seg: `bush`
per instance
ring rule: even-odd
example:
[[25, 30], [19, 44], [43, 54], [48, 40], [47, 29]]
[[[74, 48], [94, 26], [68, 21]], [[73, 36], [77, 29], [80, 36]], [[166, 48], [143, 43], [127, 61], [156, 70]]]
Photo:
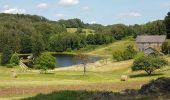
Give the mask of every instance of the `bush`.
[[114, 52], [113, 55], [113, 59], [117, 60], [118, 61], [123, 61], [124, 60], [123, 56], [123, 52], [125, 51], [122, 50], [118, 50]]
[[44, 70], [45, 73], [46, 71], [46, 70], [50, 69], [54, 69], [56, 67], [56, 63], [55, 56], [54, 58], [51, 54], [47, 53], [43, 53], [37, 58], [36, 59], [36, 63], [35, 68], [42, 70], [40, 71]]
[[165, 54], [170, 54], [170, 40], [166, 40], [162, 45], [162, 52]]
[[164, 66], [168, 65], [168, 62], [164, 59], [158, 56], [142, 56], [144, 57], [137, 58], [134, 62], [132, 68], [133, 71], [137, 71], [142, 70], [146, 71], [148, 75], [151, 75], [152, 73], [153, 72], [157, 69], [159, 69]]
[[145, 53], [143, 52], [138, 52], [134, 58], [137, 59], [141, 57], [144, 57], [145, 55]]
[[130, 45], [128, 46], [127, 46], [125, 50], [118, 50], [114, 52], [113, 57], [115, 60], [120, 61], [132, 59], [136, 56], [137, 52], [134, 48], [134, 47]]
[[123, 59], [126, 60], [132, 59], [136, 56], [137, 52], [132, 45], [128, 45], [130, 46], [127, 46], [123, 54]]
[[19, 62], [20, 60], [17, 53], [14, 53], [11, 58], [10, 60], [10, 64], [20, 65], [19, 64]]

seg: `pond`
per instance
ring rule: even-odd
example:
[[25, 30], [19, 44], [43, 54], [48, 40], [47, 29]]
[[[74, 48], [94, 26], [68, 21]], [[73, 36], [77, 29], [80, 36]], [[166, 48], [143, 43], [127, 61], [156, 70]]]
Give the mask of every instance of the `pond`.
[[[66, 67], [76, 65], [84, 63], [83, 62], [83, 60], [81, 60], [75, 59], [75, 55], [71, 54], [56, 54], [52, 56], [56, 57], [56, 67]], [[33, 66], [33, 62], [29, 61], [27, 61], [27, 60], [30, 55], [21, 55], [18, 57], [25, 59], [25, 62], [24, 62], [28, 67], [32, 68]], [[89, 58], [88, 59], [88, 63], [91, 63], [101, 60], [102, 58], [98, 56], [88, 56]]]
[[[82, 64], [83, 62], [83, 60], [81, 60], [75, 59], [75, 55], [69, 54], [57, 54], [55, 55], [56, 59], [57, 67], [66, 67], [74, 65]], [[88, 60], [89, 58], [89, 62], [95, 62], [101, 59], [101, 57], [95, 56], [89, 56]]]

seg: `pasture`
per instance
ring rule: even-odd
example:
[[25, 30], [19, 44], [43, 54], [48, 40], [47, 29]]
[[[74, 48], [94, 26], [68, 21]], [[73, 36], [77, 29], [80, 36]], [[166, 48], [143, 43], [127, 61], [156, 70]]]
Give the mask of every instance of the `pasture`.
[[[152, 76], [147, 76], [145, 72], [141, 71], [137, 72], [132, 72], [131, 69], [131, 65], [133, 64], [133, 60], [124, 61], [118, 62], [113, 61], [112, 58], [112, 52], [116, 49], [123, 49], [126, 45], [130, 44], [134, 44], [134, 41], [128, 40], [122, 40], [124, 41], [119, 41], [108, 45], [95, 47], [94, 50], [84, 52], [86, 51], [81, 50], [78, 52], [83, 52], [87, 54], [96, 55], [108, 55], [107, 64], [105, 60], [103, 60], [93, 63], [91, 63], [87, 65], [87, 72], [85, 76], [83, 73], [83, 66], [81, 65], [72, 66], [63, 68], [58, 68], [54, 70], [48, 71], [48, 73], [46, 74], [40, 74], [38, 70], [31, 70], [23, 71], [20, 67], [16, 66], [15, 68], [10, 68], [0, 67], [0, 98], [3, 99], [18, 99], [35, 96], [40, 93], [47, 94], [45, 93], [50, 93], [54, 91], [61, 91], [68, 90], [79, 91], [83, 90], [90, 91], [111, 91], [115, 92], [120, 91], [127, 89], [138, 89], [144, 84], [149, 82], [150, 80], [165, 76], [170, 78], [170, 70], [169, 66], [167, 66], [161, 69], [156, 71]], [[124, 82], [120, 81], [120, 79], [121, 75], [128, 75], [129, 77], [128, 81]], [[11, 77], [12, 71], [16, 72], [18, 77], [16, 78]], [[170, 61], [170, 58], [166, 56], [166, 59]]]

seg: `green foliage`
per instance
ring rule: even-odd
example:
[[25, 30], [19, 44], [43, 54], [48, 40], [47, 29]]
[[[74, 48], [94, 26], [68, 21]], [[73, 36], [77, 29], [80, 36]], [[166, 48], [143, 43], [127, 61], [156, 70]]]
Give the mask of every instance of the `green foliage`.
[[133, 36], [136, 37], [138, 35], [144, 35], [142, 34], [147, 35], [165, 35], [166, 33], [166, 27], [163, 21], [162, 20], [159, 20], [151, 22], [141, 25], [136, 25], [138, 24], [131, 26], [130, 27], [133, 33]]
[[69, 49], [73, 50], [77, 50], [86, 46], [86, 37], [85, 35], [72, 33], [73, 34], [69, 33], [71, 34], [62, 34], [56, 35], [50, 39], [50, 50], [55, 52], [58, 51], [56, 52], [61, 52], [65, 51]]
[[94, 35], [93, 34], [89, 34], [86, 39], [88, 45], [89, 44], [95, 45], [96, 44]]
[[124, 37], [129, 36], [127, 35], [131, 34], [129, 28], [127, 26], [120, 24], [116, 24], [118, 25], [114, 25], [111, 29], [111, 34], [113, 34], [114, 38], [118, 40], [122, 39]]
[[132, 59], [136, 56], [137, 52], [132, 45], [128, 45], [130, 46], [127, 46], [125, 50], [123, 55], [123, 59], [126, 60]]
[[113, 54], [113, 59], [117, 60], [118, 61], [123, 61], [124, 59], [124, 54], [123, 56], [124, 52], [123, 50], [116, 50]]
[[82, 28], [78, 28], [76, 32], [77, 33], [83, 33], [83, 29]]
[[42, 36], [40, 35], [35, 35], [35, 36], [33, 40], [33, 44], [32, 51], [34, 55], [35, 56], [39, 56], [41, 53], [42, 52], [45, 50], [44, 41], [43, 43]]
[[145, 53], [143, 52], [138, 52], [136, 56], [135, 55], [135, 59], [137, 59], [145, 56]]
[[3, 50], [1, 57], [1, 64], [4, 65], [11, 63], [10, 62], [11, 56], [12, 58], [12, 53], [13, 53], [11, 49], [10, 50], [9, 46], [6, 45]]
[[20, 65], [19, 64], [20, 60], [17, 53], [14, 53], [11, 58], [10, 60], [10, 64]]
[[66, 32], [66, 28], [62, 25], [57, 22], [53, 22], [48, 20], [45, 18], [40, 16], [36, 16], [19, 14], [0, 14], [0, 52], [2, 52], [4, 46], [7, 45], [8, 45], [10, 49], [16, 52], [27, 53], [33, 52], [32, 51], [32, 47], [34, 40], [35, 35], [40, 35], [44, 44], [44, 48], [46, 48], [47, 49], [49, 45], [48, 41], [51, 36], [55, 34], [58, 34], [62, 32]]
[[1, 60], [2, 58], [0, 53], [0, 67], [2, 64], [1, 65]]
[[166, 40], [162, 45], [162, 52], [165, 54], [170, 54], [170, 40]]
[[147, 72], [148, 75], [150, 75], [157, 69], [159, 69], [163, 67], [164, 66], [168, 65], [168, 62], [164, 59], [158, 56], [145, 56], [135, 59], [134, 64], [133, 62], [132, 70], [135, 71], [143, 70]]
[[113, 42], [113, 38], [112, 35], [106, 34], [89, 34], [86, 39], [87, 44], [93, 45], [97, 45], [108, 44]]
[[21, 37], [21, 53], [31, 53], [32, 51], [32, 44], [33, 46], [31, 38], [28, 36], [25, 35]]
[[16, 64], [7, 64], [6, 67], [9, 68], [14, 68], [15, 65], [16, 67]]
[[166, 17], [165, 16], [164, 22], [166, 26], [166, 30], [168, 39], [170, 39], [170, 13], [169, 11]]
[[128, 45], [130, 46], [127, 46], [125, 50], [118, 50], [113, 53], [113, 59], [118, 60], [116, 61], [120, 61], [132, 59], [136, 56], [137, 52], [132, 45]]
[[75, 18], [75, 19], [61, 20], [58, 21], [59, 23], [67, 28], [83, 28], [84, 27], [84, 23], [79, 19]]
[[56, 66], [56, 62], [55, 57], [54, 57], [49, 53], [42, 53], [38, 58], [37, 56], [35, 63], [35, 67], [36, 69], [40, 69], [44, 71], [48, 70], [49, 69], [54, 69]]

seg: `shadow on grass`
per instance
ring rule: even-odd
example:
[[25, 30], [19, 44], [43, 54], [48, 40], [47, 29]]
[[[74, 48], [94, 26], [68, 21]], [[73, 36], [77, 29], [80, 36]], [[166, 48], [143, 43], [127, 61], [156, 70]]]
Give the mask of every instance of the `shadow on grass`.
[[21, 99], [24, 100], [86, 100], [94, 94], [94, 92], [80, 91], [61, 91], [59, 92], [53, 92], [49, 94], [38, 94], [38, 95], [34, 97], [27, 98]]
[[142, 77], [146, 77], [157, 76], [164, 75], [162, 73], [149, 75], [144, 73], [141, 74], [131, 75], [130, 74], [130, 78], [135, 78]]
[[[138, 90], [126, 90], [128, 91], [124, 94], [120, 93], [109, 92], [105, 91], [98, 92], [100, 91], [92, 92], [88, 91], [90, 92], [84, 91], [65, 91], [55, 92], [48, 94], [39, 94], [34, 97], [32, 97], [21, 99], [22, 100], [158, 100], [154, 98], [156, 97], [151, 95], [151, 97], [146, 96], [142, 95], [144, 96], [138, 94], [137, 91]], [[130, 92], [131, 91], [133, 92]]]

